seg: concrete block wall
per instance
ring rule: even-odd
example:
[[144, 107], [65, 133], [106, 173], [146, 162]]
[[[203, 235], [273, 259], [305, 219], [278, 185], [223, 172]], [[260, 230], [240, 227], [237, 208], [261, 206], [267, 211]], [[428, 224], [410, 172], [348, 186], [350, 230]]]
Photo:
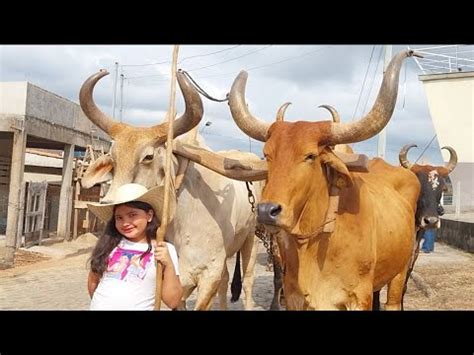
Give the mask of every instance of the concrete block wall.
[[474, 253], [474, 223], [467, 222], [448, 219], [443, 218], [441, 224], [441, 228], [438, 230], [436, 240], [437, 240], [471, 253]]

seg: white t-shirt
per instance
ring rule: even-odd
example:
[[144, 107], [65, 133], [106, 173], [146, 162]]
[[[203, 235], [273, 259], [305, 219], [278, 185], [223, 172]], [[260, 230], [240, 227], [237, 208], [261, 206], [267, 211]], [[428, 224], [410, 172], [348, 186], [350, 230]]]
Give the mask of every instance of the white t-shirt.
[[[90, 307], [91, 310], [154, 310], [156, 282], [156, 265], [153, 252], [154, 248], [140, 260], [140, 255], [148, 249], [148, 243], [136, 243], [123, 238], [119, 244], [111, 252], [108, 259], [108, 266], [101, 279], [93, 295]], [[177, 275], [179, 275], [178, 264], [178, 259], [176, 250], [172, 244], [166, 242]]]

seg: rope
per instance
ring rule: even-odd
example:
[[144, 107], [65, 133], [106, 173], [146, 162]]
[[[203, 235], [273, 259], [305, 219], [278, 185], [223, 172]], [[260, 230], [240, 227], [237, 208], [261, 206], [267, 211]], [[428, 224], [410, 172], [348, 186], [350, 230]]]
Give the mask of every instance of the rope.
[[179, 69], [179, 72], [183, 73], [185, 76], [189, 78], [199, 93], [211, 101], [222, 102], [228, 101], [228, 97], [227, 97], [224, 99], [217, 99], [211, 96], [200, 87], [196, 82], [189, 74], [189, 73], [183, 70]]
[[365, 86], [366, 81], [369, 70], [372, 60], [376, 45], [374, 45], [372, 49], [367, 70], [365, 74], [362, 86], [360, 92], [357, 104], [354, 111], [353, 115], [352, 120], [354, 120], [359, 106], [362, 95], [363, 90]]
[[383, 50], [383, 49], [381, 46], [378, 59], [376, 63], [376, 67], [374, 72], [372, 78], [369, 91], [368, 93], [362, 114], [365, 115], [369, 99], [370, 99], [371, 93], [373, 89], [375, 78], [376, 77], [379, 64], [381, 61]]
[[423, 155], [428, 148], [431, 144], [437, 135], [438, 134], [435, 134], [430, 141], [426, 146], [418, 157], [415, 161], [416, 162], [414, 163], [415, 165], [418, 161]]

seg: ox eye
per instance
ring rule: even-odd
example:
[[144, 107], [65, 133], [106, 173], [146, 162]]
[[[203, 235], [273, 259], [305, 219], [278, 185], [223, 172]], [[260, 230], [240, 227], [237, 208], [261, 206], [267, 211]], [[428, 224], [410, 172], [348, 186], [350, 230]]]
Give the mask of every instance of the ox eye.
[[149, 163], [153, 160], [154, 156], [153, 154], [148, 154], [150, 155], [146, 155], [143, 159], [142, 162], [145, 163]]
[[315, 161], [317, 156], [317, 155], [313, 153], [310, 153], [306, 155], [305, 160], [308, 161]]

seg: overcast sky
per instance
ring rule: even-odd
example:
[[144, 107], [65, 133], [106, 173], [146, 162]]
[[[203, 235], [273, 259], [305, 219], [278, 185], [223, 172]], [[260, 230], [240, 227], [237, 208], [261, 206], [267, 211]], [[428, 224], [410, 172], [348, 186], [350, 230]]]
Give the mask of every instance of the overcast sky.
[[[249, 71], [246, 94], [246, 99], [253, 114], [269, 122], [273, 121], [278, 108], [286, 101], [292, 102], [286, 113], [286, 121], [313, 121], [330, 119], [330, 113], [316, 106], [323, 104], [333, 105], [340, 113], [343, 123], [358, 118], [370, 110], [381, 85], [384, 55], [384, 45], [180, 45], [178, 68], [185, 69], [208, 94], [219, 99], [224, 98], [239, 70]], [[103, 45], [91, 46], [69, 45], [36, 45], [26, 46], [9, 45], [0, 47], [0, 81], [28, 81], [40, 87], [78, 103], [78, 91], [86, 78], [104, 67], [111, 73], [97, 84], [94, 99], [104, 112], [112, 115], [113, 90], [115, 62], [119, 62], [119, 71], [124, 73], [122, 120], [135, 126], [148, 126], [163, 121], [169, 102], [170, 74], [173, 45]], [[413, 59], [405, 59], [400, 76], [399, 93], [395, 110], [387, 129], [386, 159], [393, 164], [398, 164], [398, 152], [406, 143], [415, 143], [419, 146], [410, 151], [409, 160], [414, 161], [435, 135], [422, 82], [417, 79], [421, 72]], [[227, 104], [211, 101], [203, 97], [205, 115], [199, 129], [206, 142], [213, 150], [240, 149], [262, 155], [262, 143], [248, 138], [236, 125], [232, 119]], [[377, 136], [370, 140], [352, 145], [355, 151], [374, 157], [377, 151]], [[432, 163], [442, 163], [438, 142], [435, 137], [424, 155]], [[120, 79], [117, 86], [116, 120], [120, 120]], [[183, 112], [183, 101], [178, 87], [176, 96], [178, 114]], [[392, 49], [393, 56], [408, 46], [396, 45]]]

